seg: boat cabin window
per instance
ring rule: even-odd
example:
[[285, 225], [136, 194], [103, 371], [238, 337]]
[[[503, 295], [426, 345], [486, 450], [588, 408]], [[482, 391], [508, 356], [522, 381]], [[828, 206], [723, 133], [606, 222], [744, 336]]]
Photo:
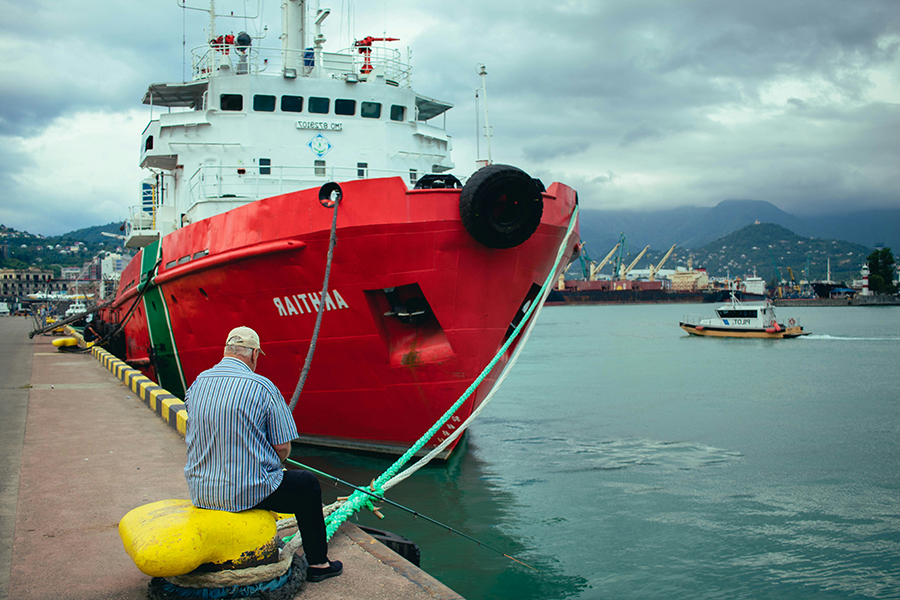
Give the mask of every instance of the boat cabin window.
[[315, 170], [315, 176], [326, 176], [326, 161], [322, 160], [314, 160]]
[[409, 174], [409, 180], [411, 184], [415, 184], [417, 182], [418, 178], [417, 170], [415, 169], [410, 169]]
[[380, 118], [381, 114], [381, 103], [369, 102], [361, 102], [361, 116], [365, 118], [371, 118], [376, 119]]
[[271, 158], [260, 158], [258, 162], [259, 166], [259, 174], [262, 175], [264, 174], [267, 175], [271, 174]]
[[308, 112], [319, 114], [326, 114], [329, 112], [330, 104], [330, 99], [319, 97], [310, 97], [308, 100]]
[[243, 111], [243, 97], [239, 94], [220, 94], [220, 109], [223, 111]]
[[396, 121], [401, 122], [405, 120], [405, 115], [406, 107], [399, 105], [391, 105], [390, 118], [392, 121]]
[[254, 95], [254, 100], [253, 105], [254, 111], [269, 112], [275, 112], [276, 97], [271, 95]]
[[365, 178], [368, 165], [364, 162], [358, 162], [357, 165], [357, 174], [358, 178]]
[[356, 105], [356, 101], [349, 99], [336, 99], [335, 101], [334, 110], [335, 114], [340, 115], [351, 116], [355, 115]]
[[719, 310], [717, 312], [721, 318], [757, 318], [757, 310]]
[[285, 95], [281, 97], [281, 112], [302, 112], [303, 108], [303, 97], [301, 96]]

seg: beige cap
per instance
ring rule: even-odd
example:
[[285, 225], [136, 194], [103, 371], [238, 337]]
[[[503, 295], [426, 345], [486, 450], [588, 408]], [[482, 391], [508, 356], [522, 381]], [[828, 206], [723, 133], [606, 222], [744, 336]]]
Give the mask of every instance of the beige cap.
[[226, 345], [244, 347], [254, 349], [259, 349], [261, 353], [265, 354], [260, 347], [260, 342], [258, 334], [251, 328], [243, 326], [232, 329], [227, 338]]

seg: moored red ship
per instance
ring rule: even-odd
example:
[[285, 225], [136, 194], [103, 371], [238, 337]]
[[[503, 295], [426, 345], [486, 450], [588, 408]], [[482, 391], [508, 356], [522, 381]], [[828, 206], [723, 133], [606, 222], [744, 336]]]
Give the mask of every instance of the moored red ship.
[[[294, 413], [304, 443], [402, 453], [467, 389], [508, 338], [550, 274], [558, 275], [574, 252], [578, 236], [565, 237], [577, 205], [575, 190], [557, 182], [546, 187], [515, 167], [489, 164], [463, 182], [451, 175], [450, 138], [438, 120], [452, 105], [417, 94], [409, 84], [410, 69], [396, 51], [373, 47], [370, 37], [339, 53], [325, 53], [320, 29], [308, 47], [305, 2], [290, 0], [283, 5], [282, 48], [266, 52], [245, 33], [217, 37], [194, 53], [192, 82], [150, 85], [144, 103], [177, 109], [151, 121], [143, 134], [141, 164], [153, 173], [144, 183], [143, 204], [134, 210], [126, 232], [126, 245], [142, 248], [123, 273], [115, 304], [100, 315], [107, 323], [124, 323], [124, 359], [179, 397], [199, 373], [218, 361], [226, 332], [243, 324], [259, 332], [266, 355], [258, 368], [290, 398], [311, 341], [318, 308], [325, 309], [313, 365]], [[443, 440], [487, 395], [506, 362], [502, 359], [450, 423], [433, 438], [432, 446]], [[327, 293], [322, 295], [335, 199], [338, 203], [336, 239]], [[320, 10], [314, 21], [318, 29], [328, 13]], [[563, 261], [555, 262], [562, 244]]]

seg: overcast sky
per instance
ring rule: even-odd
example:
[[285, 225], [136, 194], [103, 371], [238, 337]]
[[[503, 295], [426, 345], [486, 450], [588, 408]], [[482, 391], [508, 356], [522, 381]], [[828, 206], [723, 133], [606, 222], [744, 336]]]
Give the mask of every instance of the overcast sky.
[[[413, 50], [413, 85], [419, 93], [454, 103], [448, 122], [458, 174], [467, 176], [474, 169], [477, 63], [487, 64], [493, 160], [520, 166], [547, 184], [558, 179], [577, 188], [583, 207], [653, 209], [686, 205], [711, 206], [725, 199], [762, 199], [797, 215], [862, 208], [900, 206], [900, 3], [896, 0], [609, 1], [561, 0], [540, 3], [517, 0], [389, 1], [344, 0], [321, 4], [333, 10], [324, 27], [328, 51], [346, 47], [351, 38], [384, 35], [401, 38], [393, 47]], [[129, 206], [138, 204], [140, 135], [151, 114], [140, 102], [148, 83], [183, 80], [183, 30], [189, 50], [205, 41], [206, 15], [180, 9], [178, 0], [70, 0], [66, 2], [0, 0], [0, 221], [8, 226], [48, 236], [125, 218]], [[279, 2], [269, 1], [262, 10], [270, 31], [263, 46], [279, 46]], [[217, 0], [217, 10], [256, 11], [256, 1]], [[236, 32], [254, 27], [235, 20], [220, 22], [219, 30]]]

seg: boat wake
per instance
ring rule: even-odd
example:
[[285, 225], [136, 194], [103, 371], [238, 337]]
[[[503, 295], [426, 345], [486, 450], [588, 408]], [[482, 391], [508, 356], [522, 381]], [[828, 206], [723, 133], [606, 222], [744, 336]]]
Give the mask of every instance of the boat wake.
[[811, 335], [805, 336], [800, 339], [809, 340], [859, 341], [900, 341], [900, 337], [862, 337], [840, 336], [833, 336], [825, 334], [818, 335]]

